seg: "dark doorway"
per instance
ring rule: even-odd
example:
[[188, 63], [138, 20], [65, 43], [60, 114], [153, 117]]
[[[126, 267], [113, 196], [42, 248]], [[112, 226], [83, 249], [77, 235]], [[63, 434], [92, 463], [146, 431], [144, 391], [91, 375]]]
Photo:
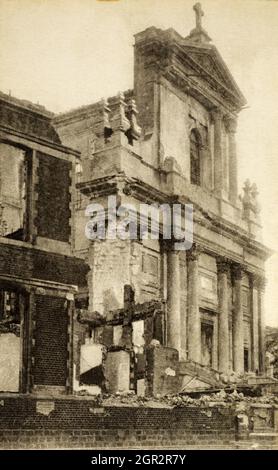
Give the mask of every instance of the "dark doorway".
[[246, 348], [244, 348], [244, 371], [247, 372], [249, 371], [249, 350]]
[[201, 363], [206, 366], [211, 367], [212, 367], [212, 356], [213, 334], [213, 326], [212, 324], [202, 323], [201, 326]]

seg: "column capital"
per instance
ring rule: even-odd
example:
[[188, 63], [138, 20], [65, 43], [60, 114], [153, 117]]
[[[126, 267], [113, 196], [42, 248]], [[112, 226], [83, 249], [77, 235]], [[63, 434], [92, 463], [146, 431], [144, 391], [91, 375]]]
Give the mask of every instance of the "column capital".
[[219, 108], [214, 108], [216, 109], [213, 109], [210, 113], [211, 118], [213, 122], [219, 121], [218, 122], [222, 120], [224, 115], [223, 111]]
[[161, 247], [163, 252], [165, 253], [169, 253], [170, 252], [174, 254], [179, 254], [179, 250], [176, 250], [175, 248], [175, 244], [176, 240], [172, 238], [170, 239], [161, 239], [160, 242]]
[[249, 276], [252, 283], [252, 287], [258, 289], [262, 291], [264, 291], [267, 283], [267, 279], [263, 276], [265, 275], [254, 273], [250, 273]]
[[232, 134], [236, 133], [237, 129], [237, 117], [226, 115], [225, 117], [224, 115], [224, 119], [225, 127], [227, 132]]
[[202, 251], [201, 247], [198, 244], [197, 246], [194, 242], [191, 249], [186, 251], [188, 261], [198, 261], [200, 255]]
[[241, 265], [237, 263], [233, 263], [231, 267], [232, 277], [233, 280], [241, 280], [242, 278], [243, 273], [243, 269], [242, 265]]
[[222, 257], [218, 256], [220, 257], [216, 257], [217, 270], [218, 274], [223, 273], [229, 274], [231, 268], [231, 264], [229, 260], [226, 258]]

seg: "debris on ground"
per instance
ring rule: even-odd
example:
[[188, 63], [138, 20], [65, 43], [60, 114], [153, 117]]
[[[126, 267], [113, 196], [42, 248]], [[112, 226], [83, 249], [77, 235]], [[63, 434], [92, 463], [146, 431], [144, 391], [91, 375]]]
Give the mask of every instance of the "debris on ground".
[[[150, 397], [139, 396], [132, 392], [126, 393], [106, 394], [94, 396], [90, 396], [96, 403], [96, 405], [107, 406], [121, 406], [144, 407], [169, 407], [171, 408], [193, 406], [198, 407], [219, 405], [224, 406], [228, 406], [234, 403], [243, 402], [247, 404], [261, 404], [278, 405], [278, 395], [250, 396], [245, 396], [244, 393], [235, 390], [227, 392], [223, 389], [215, 393], [203, 394], [198, 398], [194, 398], [184, 394], [168, 395], [164, 396]], [[85, 395], [83, 391], [82, 396]]]

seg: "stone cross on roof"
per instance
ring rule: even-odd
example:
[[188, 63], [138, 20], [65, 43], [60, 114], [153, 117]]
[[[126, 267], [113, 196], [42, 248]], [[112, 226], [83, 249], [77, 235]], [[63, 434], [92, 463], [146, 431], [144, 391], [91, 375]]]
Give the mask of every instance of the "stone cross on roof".
[[202, 29], [202, 18], [204, 15], [204, 13], [202, 9], [201, 3], [197, 2], [193, 7], [194, 11], [195, 11], [196, 19], [196, 29]]
[[195, 28], [191, 31], [189, 35], [186, 39], [191, 41], [192, 42], [197, 43], [201, 43], [206, 44], [211, 41], [211, 39], [205, 30], [203, 29], [202, 24], [202, 18], [204, 15], [200, 1], [193, 6], [194, 13], [195, 11], [196, 20], [196, 24]]

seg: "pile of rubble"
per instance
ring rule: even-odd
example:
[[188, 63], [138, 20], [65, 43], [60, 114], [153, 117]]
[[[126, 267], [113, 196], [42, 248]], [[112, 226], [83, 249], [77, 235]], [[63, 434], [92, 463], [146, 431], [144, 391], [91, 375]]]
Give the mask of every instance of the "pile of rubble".
[[251, 396], [247, 396], [243, 393], [236, 390], [226, 392], [224, 389], [215, 393], [203, 394], [197, 398], [193, 398], [186, 394], [168, 395], [164, 396], [148, 397], [139, 396], [132, 392], [123, 394], [119, 393], [106, 395], [105, 394], [92, 397], [98, 406], [118, 406], [151, 407], [168, 407], [173, 408], [177, 407], [198, 406], [212, 406], [216, 405], [227, 406], [234, 403], [243, 402], [247, 404], [257, 403], [274, 405], [278, 405], [278, 395]]

